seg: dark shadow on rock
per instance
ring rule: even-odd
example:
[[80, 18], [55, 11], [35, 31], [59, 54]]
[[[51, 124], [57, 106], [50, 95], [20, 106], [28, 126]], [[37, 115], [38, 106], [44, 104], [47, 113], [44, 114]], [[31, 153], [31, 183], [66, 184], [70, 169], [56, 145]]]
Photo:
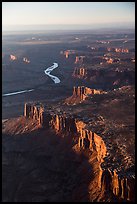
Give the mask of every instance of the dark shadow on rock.
[[3, 146], [2, 158], [3, 156], [2, 163], [3, 161], [2, 170], [2, 202], [89, 202], [88, 187], [92, 179], [92, 170], [91, 166], [88, 162], [87, 156], [76, 154], [72, 149], [72, 135], [69, 135], [63, 138], [60, 136], [49, 130], [42, 129], [38, 129], [28, 134], [23, 134], [14, 136], [10, 135], [3, 135], [3, 141], [2, 148]]

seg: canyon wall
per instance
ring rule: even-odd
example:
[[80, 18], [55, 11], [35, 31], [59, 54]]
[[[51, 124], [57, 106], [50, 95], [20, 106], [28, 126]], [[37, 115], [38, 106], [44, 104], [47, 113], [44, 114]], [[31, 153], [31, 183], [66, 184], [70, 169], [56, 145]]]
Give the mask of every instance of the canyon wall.
[[72, 75], [73, 77], [82, 78], [86, 78], [87, 76], [87, 69], [83, 67], [79, 68], [77, 67], [76, 66]]
[[76, 127], [75, 120], [76, 119], [71, 116], [61, 115], [53, 115], [51, 121], [51, 127], [57, 132], [62, 132], [75, 133], [77, 132]]
[[25, 103], [24, 110], [24, 116], [28, 118], [33, 118], [31, 119], [37, 120], [39, 121], [39, 125], [41, 125], [43, 127], [47, 128], [51, 127], [52, 128], [57, 132], [65, 131], [66, 132], [76, 132], [75, 118], [74, 117], [60, 114], [53, 114], [46, 112], [44, 106], [42, 104], [36, 103], [38, 104]]
[[88, 95], [95, 94], [101, 94], [106, 93], [102, 90], [99, 90], [93, 89], [83, 86], [79, 86], [77, 87], [73, 87], [73, 96], [76, 97], [80, 97], [81, 100], [85, 100], [85, 99]]
[[94, 151], [98, 152], [97, 153], [97, 159], [99, 162], [103, 162], [104, 161], [103, 159], [106, 155], [107, 151], [106, 146], [104, 142], [100, 136], [90, 130], [86, 129], [86, 125], [85, 123], [81, 121], [77, 121], [76, 124], [77, 129], [77, 133], [79, 133], [79, 137], [78, 144], [79, 148], [83, 149], [87, 149], [87, 148], [93, 152]]
[[94, 151], [98, 152], [97, 153], [97, 159], [100, 164], [99, 170], [98, 185], [103, 192], [106, 193], [111, 193], [117, 197], [119, 199], [121, 199], [125, 201], [134, 201], [135, 197], [134, 195], [135, 181], [135, 177], [134, 179], [133, 175], [129, 174], [128, 173], [124, 174], [121, 172], [117, 172], [116, 169], [112, 170], [111, 170], [105, 166], [105, 168], [102, 168], [101, 164], [104, 162], [104, 159], [107, 155], [107, 148], [103, 138], [98, 135], [90, 130], [86, 129], [86, 124], [81, 121], [78, 121], [76, 124], [77, 130], [80, 134], [79, 135], [79, 139], [78, 144], [79, 148], [83, 149], [87, 149], [87, 148], [93, 152]]
[[53, 129], [58, 133], [60, 132], [77, 133], [78, 137], [79, 135], [78, 144], [79, 148], [85, 149], [88, 148], [93, 151], [94, 150], [96, 150], [97, 154], [97, 157], [98, 161], [102, 162], [106, 154], [106, 149], [105, 144], [101, 137], [99, 136], [95, 133], [87, 129], [86, 130], [86, 125], [83, 121], [76, 119], [72, 116], [64, 114], [52, 114], [45, 111], [44, 110], [44, 106], [41, 104], [28, 104], [26, 103], [24, 107], [24, 115], [25, 117], [35, 119], [33, 120], [38, 120], [40, 125], [43, 127], [47, 128], [51, 127]]
[[75, 64], [81, 64], [82, 65], [84, 61], [85, 56], [76, 56], [75, 60]]
[[25, 103], [24, 108], [24, 116], [28, 118], [31, 118], [39, 121], [39, 123], [40, 125], [43, 120], [44, 112], [44, 107], [43, 105], [38, 103], [34, 104], [29, 103]]
[[[73, 73], [72, 72], [72, 77], [80, 79], [85, 80], [88, 82], [94, 83], [94, 85], [98, 85], [104, 89], [108, 88], [124, 86], [125, 85], [134, 84], [135, 78], [135, 73], [133, 70], [129, 71], [128, 69], [125, 69], [121, 67], [119, 68], [114, 68], [113, 70], [107, 71], [102, 69], [96, 70], [98, 69], [89, 69], [82, 67], [75, 67]], [[109, 58], [108, 63], [110, 63], [113, 61], [110, 59]]]
[[111, 193], [115, 195], [119, 200], [121, 199], [123, 201], [134, 201], [135, 199], [134, 191], [135, 189], [135, 178], [133, 176], [129, 175], [119, 175], [116, 171], [116, 170], [111, 171], [113, 170], [106, 169], [102, 170], [102, 168], [100, 168], [99, 185], [100, 188], [106, 193]]
[[99, 90], [89, 88], [84, 86], [80, 86], [76, 87], [74, 85], [73, 89], [73, 93], [72, 96], [68, 97], [70, 98], [65, 99], [65, 104], [76, 104], [81, 102], [84, 101], [84, 100], [92, 95], [97, 94], [103, 94], [108, 93], [102, 90], [101, 90], [97, 89]]
[[[78, 140], [77, 141], [77, 146], [80, 150], [84, 150], [88, 149], [91, 153], [96, 152], [97, 157], [97, 161], [100, 163], [99, 168], [98, 185], [102, 192], [109, 194], [107, 193], [114, 195], [119, 199], [121, 199], [125, 201], [134, 201], [134, 194], [135, 178], [130, 175], [120, 173], [122, 172], [117, 172], [116, 169], [111, 170], [107, 167], [107, 163], [104, 168], [102, 165], [105, 162], [103, 158], [107, 157], [108, 150], [106, 145], [105, 138], [104, 138], [100, 136], [88, 129], [88, 124], [87, 124], [83, 121], [72, 116], [65, 114], [54, 114], [47, 111], [47, 113], [45, 110], [43, 105], [41, 104], [28, 104], [26, 103], [24, 107], [24, 116], [28, 118], [31, 118], [35, 120], [38, 120], [40, 125], [45, 128], [49, 128], [53, 129], [58, 133], [72, 134], [77, 135]], [[112, 165], [113, 167], [113, 162]]]
[[88, 96], [87, 95], [95, 93], [93, 92], [95, 91], [87, 87], [81, 86], [77, 86], [79, 87], [73, 87], [73, 97], [78, 97], [82, 100], [86, 100], [84, 99]]

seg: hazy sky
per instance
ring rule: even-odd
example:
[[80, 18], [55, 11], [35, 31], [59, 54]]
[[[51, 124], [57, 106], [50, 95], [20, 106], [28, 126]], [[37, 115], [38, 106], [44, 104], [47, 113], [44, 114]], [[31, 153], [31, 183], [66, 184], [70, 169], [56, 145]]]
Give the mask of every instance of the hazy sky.
[[3, 29], [8, 25], [15, 27], [15, 26], [20, 25], [35, 25], [46, 24], [50, 25], [55, 24], [80, 24], [84, 25], [89, 24], [108, 24], [112, 23], [112, 25], [118, 23], [130, 23], [134, 24], [135, 20], [135, 2], [2, 2], [2, 21]]

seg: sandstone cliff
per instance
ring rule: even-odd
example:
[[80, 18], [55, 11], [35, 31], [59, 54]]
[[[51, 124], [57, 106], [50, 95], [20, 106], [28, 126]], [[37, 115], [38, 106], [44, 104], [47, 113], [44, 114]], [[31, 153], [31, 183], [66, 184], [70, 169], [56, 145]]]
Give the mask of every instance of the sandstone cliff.
[[30, 118], [40, 121], [39, 122], [40, 125], [43, 119], [44, 107], [42, 104], [36, 103], [38, 104], [25, 103], [24, 110], [24, 116]]
[[81, 86], [77, 86], [79, 87], [74, 87], [73, 90], [73, 96], [76, 96], [77, 98], [77, 96], [81, 98], [81, 100], [84, 100], [86, 96], [90, 95], [94, 94], [92, 95], [97, 94], [102, 94], [106, 92], [102, 90], [100, 90], [92, 89], [87, 87]]
[[73, 90], [73, 95], [65, 100], [65, 103], [69, 104], [73, 104], [80, 103], [82, 101], [83, 101], [90, 96], [96, 94], [101, 94], [106, 93], [105, 91], [101, 90], [92, 89], [84, 86], [80, 86], [76, 87], [74, 85]]
[[[73, 72], [72, 77], [84, 80], [89, 81], [93, 83], [95, 84], [93, 85], [99, 85], [105, 89], [107, 88], [118, 87], [126, 85], [133, 84], [135, 79], [135, 75], [134, 71], [130, 70], [132, 71], [127, 70], [123, 70], [123, 68], [120, 68], [120, 71], [119, 68], [110, 69], [110, 71], [101, 69], [97, 70], [98, 69], [93, 69], [82, 67], [83, 66], [79, 67], [78, 66], [76, 67], [75, 67]], [[111, 63], [112, 62], [111, 59], [107, 62]]]
[[124, 200], [125, 201], [134, 201], [135, 197], [134, 193], [135, 183], [135, 178], [133, 176], [129, 175], [121, 175], [121, 176], [115, 171], [117, 170], [111, 171], [109, 169], [105, 169], [105, 170], [100, 169], [100, 176], [99, 185], [103, 192], [104, 191], [106, 193], [112, 193], [120, 199]]
[[83, 67], [77, 68], [79, 67], [75, 67], [74, 71], [72, 75], [73, 77], [80, 78], [86, 78], [87, 76], [87, 69]]
[[[112, 166], [114, 165], [114, 168], [111, 168], [111, 171], [107, 166], [107, 162], [104, 168], [102, 165], [105, 162], [104, 159], [110, 152], [107, 151], [107, 147], [104, 141], [105, 139], [90, 130], [86, 129], [86, 124], [79, 120], [76, 124], [77, 128], [77, 132], [79, 132], [79, 142], [78, 144], [79, 148], [84, 149], [89, 149], [93, 152], [96, 151], [97, 155], [97, 160], [98, 160], [100, 164], [100, 168], [98, 179], [98, 185], [101, 190], [105, 193], [111, 193], [113, 194], [120, 199], [122, 199], [125, 201], [133, 201], [135, 198], [133, 191], [134, 192], [135, 183], [135, 179], [134, 175], [130, 172], [131, 173], [125, 172], [126, 173], [118, 172], [117, 172], [115, 168], [115, 164], [111, 164]], [[113, 157], [112, 153], [111, 156]]]
[[75, 60], [75, 64], [81, 64], [82, 65], [84, 61], [85, 56], [76, 56]]
[[[134, 201], [134, 196], [133, 191], [134, 193], [135, 177], [131, 173], [119, 171], [116, 168], [118, 164], [111, 163], [111, 169], [109, 166], [109, 162], [107, 162], [106, 158], [110, 159], [114, 157], [114, 151], [113, 155], [109, 148], [109, 138], [102, 136], [102, 137], [97, 134], [88, 128], [88, 123], [86, 123], [82, 120], [66, 114], [61, 114], [57, 113], [57, 114], [49, 112], [44, 111], [44, 108], [42, 104], [25, 104], [24, 112], [24, 116], [31, 118], [40, 122], [38, 124], [45, 128], [49, 128], [53, 129], [56, 133], [65, 135], [70, 134], [68, 135], [74, 134], [76, 138], [76, 144], [74, 145], [76, 149], [81, 151], [90, 150], [91, 154], [96, 153], [96, 158], [99, 164], [98, 182], [98, 186], [103, 193], [115, 195], [118, 199], [121, 199], [125, 201]], [[76, 94], [76, 90], [74, 90], [74, 94]], [[108, 157], [109, 154], [112, 157]]]

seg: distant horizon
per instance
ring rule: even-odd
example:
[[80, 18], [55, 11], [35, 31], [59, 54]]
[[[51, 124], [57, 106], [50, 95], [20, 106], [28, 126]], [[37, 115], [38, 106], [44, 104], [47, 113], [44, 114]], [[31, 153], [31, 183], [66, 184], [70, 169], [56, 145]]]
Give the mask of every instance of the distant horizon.
[[99, 24], [101, 23], [95, 24], [61, 24], [46, 24], [24, 25], [6, 25], [2, 26], [2, 32], [10, 32], [33, 31], [53, 31], [59, 30], [66, 31], [64, 30], [68, 31], [70, 30], [70, 31], [74, 30], [78, 31], [87, 30], [111, 29], [135, 29], [135, 24], [131, 22], [125, 23], [119, 22], [121, 23], [113, 23]]

